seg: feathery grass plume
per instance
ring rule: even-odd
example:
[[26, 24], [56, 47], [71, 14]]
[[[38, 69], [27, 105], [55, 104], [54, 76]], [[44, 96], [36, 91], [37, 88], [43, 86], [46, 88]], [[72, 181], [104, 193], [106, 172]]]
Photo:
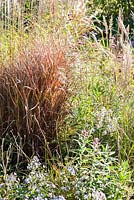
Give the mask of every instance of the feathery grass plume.
[[68, 11], [66, 19], [64, 26], [66, 30], [67, 34], [67, 39], [70, 46], [77, 49], [78, 48], [81, 46], [83, 46], [85, 43], [85, 38], [89, 39], [91, 35], [91, 31], [95, 30], [96, 28], [94, 24], [95, 19], [91, 16], [87, 16], [86, 13], [87, 12], [86, 5], [86, 1], [84, 0], [79, 1], [77, 0], [78, 1], [73, 1], [73, 4], [72, 1], [68, 1]]
[[0, 21], [2, 25], [1, 26], [3, 30], [7, 30], [11, 28], [9, 27], [13, 27], [17, 29], [16, 30], [21, 29], [22, 30], [29, 31], [35, 22], [40, 21], [43, 16], [44, 12], [43, 9], [43, 5], [44, 5], [42, 0], [31, 0], [33, 1], [25, 0], [22, 1], [18, 0], [12, 0], [14, 1], [7, 0], [3, 0], [1, 1], [0, 2]]
[[[105, 16], [103, 16], [103, 24], [105, 28], [105, 32], [106, 36], [105, 35], [106, 42], [106, 46], [108, 46], [109, 40], [109, 29], [108, 24], [106, 20]], [[103, 35], [103, 37], [104, 37], [104, 36]]]
[[49, 45], [45, 45], [42, 41], [33, 41], [33, 45], [29, 48], [23, 48], [21, 53], [12, 64], [4, 68], [0, 72], [0, 129], [1, 137], [11, 136], [11, 138], [15, 137], [17, 142], [22, 139], [23, 149], [25, 153], [29, 156], [35, 153], [40, 155], [44, 155], [46, 148], [49, 152], [51, 154], [50, 150], [54, 150], [56, 147], [57, 131], [59, 122], [62, 120], [66, 113], [65, 107], [67, 96], [67, 65], [64, 53], [59, 47], [51, 43]]
[[124, 77], [125, 75], [124, 86], [127, 86], [130, 79], [130, 75], [132, 64], [132, 56], [131, 43], [129, 37], [129, 26], [126, 28], [123, 22], [123, 18], [122, 13], [123, 12], [119, 11], [118, 24], [120, 35], [120, 44], [122, 49], [123, 59]]
[[109, 23], [109, 46], [111, 49], [112, 45], [112, 40], [113, 32], [112, 34], [113, 29], [112, 31], [113, 27], [113, 16], [111, 16]]

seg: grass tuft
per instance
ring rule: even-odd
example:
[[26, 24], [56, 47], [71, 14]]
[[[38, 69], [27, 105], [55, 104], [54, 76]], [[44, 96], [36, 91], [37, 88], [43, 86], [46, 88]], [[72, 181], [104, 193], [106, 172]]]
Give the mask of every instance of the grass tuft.
[[11, 63], [0, 71], [0, 129], [1, 137], [10, 136], [16, 138], [16, 142], [22, 140], [22, 148], [27, 155], [30, 156], [36, 152], [36, 154], [42, 155], [44, 151], [44, 148], [50, 151], [50, 149], [56, 148], [56, 133], [58, 128], [58, 124], [64, 116], [66, 112], [65, 106], [67, 97], [67, 65], [64, 53], [58, 46], [51, 44], [50, 43], [48, 47], [41, 42], [34, 41], [30, 48], [23, 48], [20, 54], [12, 64]]

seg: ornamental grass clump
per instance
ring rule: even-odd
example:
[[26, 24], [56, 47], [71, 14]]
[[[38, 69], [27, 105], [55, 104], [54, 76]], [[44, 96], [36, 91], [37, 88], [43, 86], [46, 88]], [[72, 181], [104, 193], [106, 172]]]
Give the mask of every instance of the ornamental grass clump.
[[67, 92], [67, 65], [64, 53], [61, 48], [56, 45], [52, 44], [46, 45], [41, 41], [33, 41], [30, 47], [23, 47], [21, 52], [18, 57], [13, 60], [10, 64], [3, 68], [0, 72], [0, 131], [1, 137], [7, 138], [6, 146], [9, 142], [13, 141], [16, 150], [19, 151], [18, 155], [23, 152], [26, 155], [31, 156], [32, 154], [36, 154], [42, 156], [47, 151], [50, 157], [52, 151], [56, 148], [57, 130], [62, 121], [62, 120], [66, 113], [65, 104], [66, 106]]

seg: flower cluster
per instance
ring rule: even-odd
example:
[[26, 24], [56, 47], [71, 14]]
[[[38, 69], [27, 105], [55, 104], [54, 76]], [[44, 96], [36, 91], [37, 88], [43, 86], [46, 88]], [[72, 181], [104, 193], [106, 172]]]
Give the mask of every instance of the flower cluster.
[[[95, 138], [92, 140], [84, 139], [82, 134], [79, 139], [79, 147], [77, 150], [75, 157], [67, 157], [65, 163], [57, 163], [56, 170], [52, 167], [50, 170], [45, 166], [41, 164], [37, 156], [34, 156], [28, 166], [29, 173], [25, 177], [22, 182], [17, 178], [17, 174], [13, 173], [7, 175], [5, 179], [5, 183], [0, 184], [0, 199], [3, 200], [7, 199], [44, 200], [65, 200], [69, 199], [84, 200], [88, 199], [101, 200], [112, 199], [116, 195], [121, 195], [126, 198], [126, 192], [121, 178], [121, 182], [119, 182], [119, 178], [124, 174], [125, 174], [124, 180], [129, 180], [130, 174], [126, 173], [127, 169], [126, 163], [124, 169], [125, 173], [121, 170], [121, 176], [116, 174], [114, 167], [115, 166], [116, 168], [117, 160], [112, 157], [112, 153], [108, 146], [102, 148], [102, 144], [100, 143], [99, 138]], [[120, 190], [117, 188], [120, 184]], [[1, 196], [1, 190], [3, 194]]]
[[100, 111], [97, 112], [96, 119], [97, 117], [96, 124], [96, 128], [99, 129], [103, 130], [103, 134], [112, 133], [117, 131], [119, 126], [118, 125], [118, 118], [114, 116], [113, 112], [110, 108], [108, 111], [105, 107], [102, 107]]
[[38, 157], [36, 156], [34, 156], [29, 164], [28, 163], [27, 169], [29, 170], [33, 170], [34, 169], [35, 170], [39, 168], [41, 164]]

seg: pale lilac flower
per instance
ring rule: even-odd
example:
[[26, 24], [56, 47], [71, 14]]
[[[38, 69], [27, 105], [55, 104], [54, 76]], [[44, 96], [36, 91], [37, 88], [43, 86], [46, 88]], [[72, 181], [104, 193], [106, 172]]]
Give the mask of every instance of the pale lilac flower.
[[12, 173], [8, 176], [7, 180], [11, 182], [13, 182], [17, 181], [17, 177], [16, 173]]
[[82, 135], [86, 138], [89, 134], [87, 130], [82, 130], [81, 133], [82, 131]]
[[70, 173], [71, 175], [75, 175], [75, 169], [71, 166], [70, 165], [67, 169]]
[[62, 196], [57, 196], [59, 197], [55, 197], [49, 200], [67, 200]]
[[98, 149], [100, 145], [99, 138], [94, 138], [93, 142], [93, 146], [94, 150], [98, 150]]
[[39, 196], [37, 196], [37, 197], [32, 200], [43, 200], [45, 199]]

